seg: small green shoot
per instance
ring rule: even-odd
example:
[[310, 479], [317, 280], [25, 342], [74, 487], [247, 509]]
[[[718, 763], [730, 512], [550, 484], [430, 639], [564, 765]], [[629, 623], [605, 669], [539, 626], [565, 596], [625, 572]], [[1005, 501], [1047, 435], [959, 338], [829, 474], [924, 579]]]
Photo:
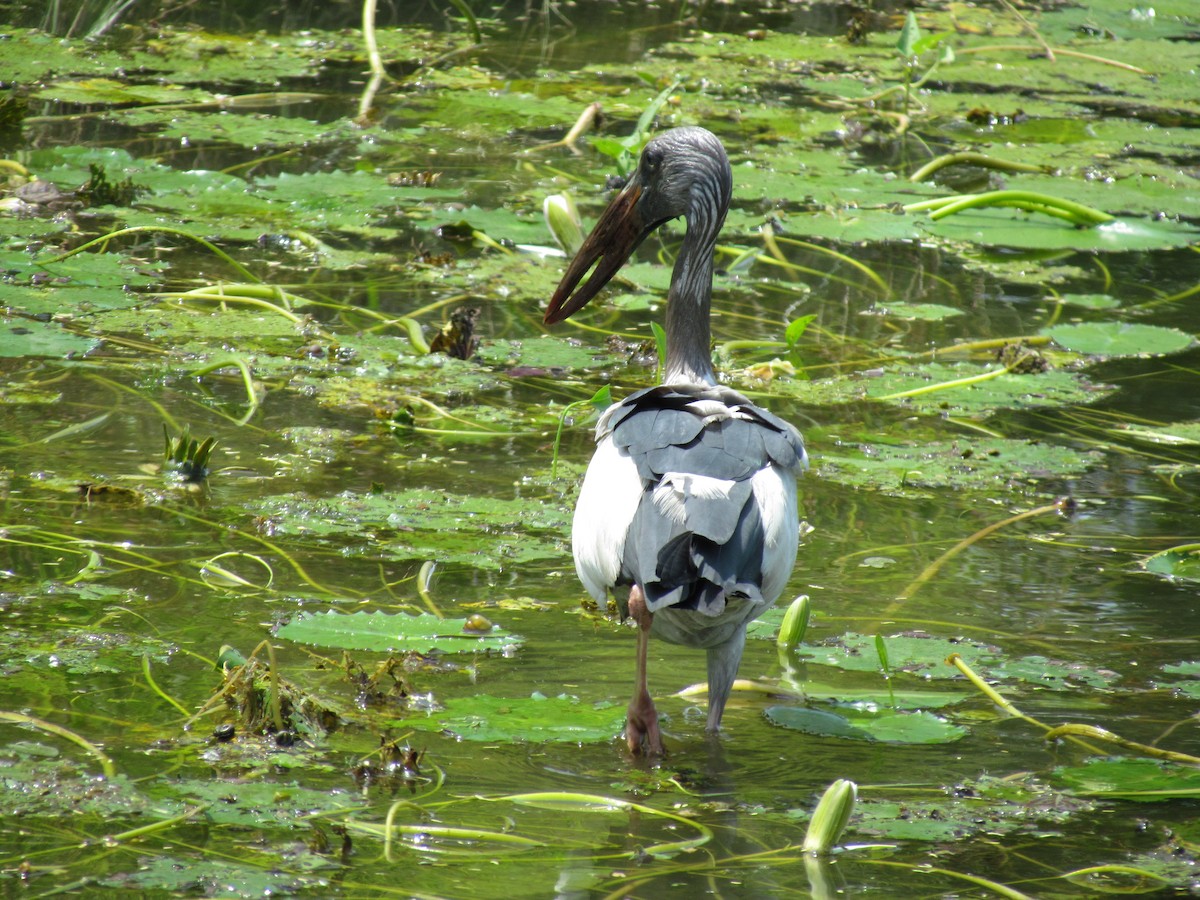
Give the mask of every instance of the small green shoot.
[[889, 695], [889, 705], [895, 709], [895, 700], [892, 674], [885, 640], [882, 634], [876, 634], [874, 637], [874, 645], [879, 658], [881, 670], [888, 687]]
[[793, 350], [801, 337], [806, 331], [809, 325], [816, 319], [816, 315], [806, 315], [797, 318], [789, 322], [785, 330], [785, 342], [789, 350]]
[[665, 329], [655, 320], [650, 323], [654, 338], [657, 356], [656, 373], [656, 381], [662, 383], [665, 363], [667, 355], [667, 337]]
[[593, 140], [592, 145], [597, 151], [616, 160], [619, 175], [628, 176], [635, 168], [638, 156], [649, 139], [649, 132], [656, 116], [661, 108], [680, 86], [681, 81], [676, 80], [654, 98], [641, 115], [632, 134], [622, 139], [600, 137]]
[[216, 440], [211, 436], [200, 442], [190, 437], [190, 427], [185, 427], [182, 433], [176, 438], [171, 437], [165, 423], [163, 427], [165, 444], [164, 457], [164, 471], [184, 482], [197, 483], [204, 481], [209, 472], [208, 465], [212, 452], [216, 445]]
[[566, 406], [560, 414], [552, 451], [551, 474], [552, 479], [556, 477], [561, 437], [566, 420], [577, 408], [590, 405], [600, 414], [612, 404], [610, 385], [604, 385], [591, 397], [582, 401], [577, 401]]

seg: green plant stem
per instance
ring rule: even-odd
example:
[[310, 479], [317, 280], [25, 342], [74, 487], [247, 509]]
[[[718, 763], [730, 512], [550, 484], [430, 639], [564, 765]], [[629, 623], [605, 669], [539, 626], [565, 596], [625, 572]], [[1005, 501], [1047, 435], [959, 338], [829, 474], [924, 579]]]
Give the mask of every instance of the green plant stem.
[[945, 564], [966, 549], [1000, 529], [1027, 519], [1051, 513], [1061, 512], [1067, 503], [1066, 498], [1061, 498], [1052, 504], [1042, 506], [1012, 516], [981, 529], [957, 543], [932, 562], [906, 587], [892, 604], [881, 614], [881, 618], [885, 618], [894, 610], [910, 599], [920, 588], [937, 574]]
[[123, 843], [166, 830], [191, 819], [209, 808], [212, 804], [205, 804], [187, 810], [179, 815], [130, 830], [111, 835], [107, 835], [104, 839], [105, 843], [110, 845]]
[[[286, 318], [294, 324], [301, 325], [305, 320], [291, 311], [288, 306], [293, 299], [291, 295], [274, 287], [257, 284], [248, 285], [240, 284], [219, 284], [182, 292], [163, 292], [153, 295], [160, 300], [196, 301], [247, 306], [263, 309]], [[283, 300], [282, 303], [271, 302], [275, 299]]]
[[[1055, 729], [1022, 712], [983, 680], [962, 658], [960, 654], [954, 653], [945, 661], [959, 670], [967, 679], [974, 686], [999, 708], [1011, 716], [1022, 720], [1044, 731], [1048, 737]], [[1072, 735], [1065, 735], [1067, 739], [1086, 749], [1089, 753], [1100, 754], [1100, 750]]]
[[1052, 728], [1044, 737], [1049, 741], [1068, 736], [1082, 736], [1089, 737], [1119, 746], [1123, 749], [1151, 757], [1194, 766], [1200, 766], [1200, 757], [1143, 744], [1126, 739], [1106, 729], [1097, 726], [1075, 723], [1069, 723]]
[[902, 208], [907, 212], [930, 210], [930, 219], [937, 220], [966, 210], [991, 206], [1010, 206], [1057, 216], [1080, 226], [1093, 226], [1113, 221], [1114, 217], [1102, 211], [1071, 201], [1035, 192], [1015, 190], [1002, 190], [976, 194], [972, 194], [921, 201], [906, 205]]
[[377, 0], [364, 0], [362, 8], [362, 28], [364, 43], [368, 58], [371, 73], [385, 78], [386, 74], [379, 50], [375, 28], [377, 5]]
[[157, 683], [151, 673], [149, 654], [143, 654], [142, 659], [142, 667], [143, 675], [152, 691], [162, 699], [174, 707], [182, 714], [186, 717], [190, 716], [190, 712], [181, 704], [172, 697], [167, 694]]
[[259, 407], [261, 402], [256, 391], [252, 374], [247, 362], [242, 357], [230, 357], [225, 359], [216, 361], [203, 366], [190, 372], [192, 376], [198, 378], [215, 371], [232, 366], [238, 369], [241, 375], [242, 383], [246, 392], [249, 408], [243, 420], [239, 420], [239, 424], [245, 424]]
[[149, 233], [165, 234], [185, 238], [197, 243], [229, 265], [244, 279], [251, 282], [262, 283], [251, 272], [217, 246], [203, 238], [183, 230], [164, 226], [135, 226], [114, 231], [89, 241], [58, 256], [45, 261], [43, 264], [48, 265], [65, 260], [98, 245], [106, 245], [112, 239], [136, 234]]
[[968, 882], [976, 886], [981, 887], [1009, 900], [1036, 900], [1033, 897], [1001, 883], [975, 875], [942, 868], [881, 859], [859, 859], [855, 861], [864, 865], [876, 865], [900, 868], [915, 872], [940, 875]]
[[443, 614], [432, 599], [429, 588], [432, 575], [436, 565], [432, 560], [426, 560], [422, 565], [417, 576], [416, 587], [418, 594], [428, 610], [440, 620], [445, 618]]
[[[1088, 867], [1063, 873], [1059, 877], [1068, 881], [1092, 875], [1128, 875], [1138, 877], [1144, 880], [1153, 880], [1162, 885], [1171, 885], [1171, 880], [1151, 871], [1133, 866], [1113, 864]], [[1117, 891], [1118, 894], [1140, 893], [1140, 891]], [[1085, 887], [1091, 886], [1084, 883]]]
[[838, 262], [856, 269], [872, 281], [885, 296], [890, 294], [890, 289], [882, 277], [870, 267], [848, 255], [810, 242], [776, 236], [771, 229], [766, 228], [760, 233], [769, 256], [759, 257], [759, 261], [769, 262], [792, 269], [818, 274], [827, 277], [824, 273], [818, 273], [796, 266], [788, 261], [781, 250], [780, 245], [787, 245], [830, 257]]
[[[1053, 53], [1059, 56], [1079, 59], [1120, 68], [1141, 75], [1150, 75], [1149, 71], [1131, 64], [1091, 54], [1059, 48], [1054, 48]], [[956, 53], [960, 55], [971, 54], [979, 54], [993, 52], [1018, 52], [1027, 53], [1033, 51], [1044, 51], [1043, 47], [1018, 44], [996, 45], [956, 49]]]
[[934, 384], [873, 398], [880, 401], [888, 401], [924, 395], [944, 390], [985, 382], [1010, 372], [1012, 368], [1027, 357], [1023, 356], [1010, 366], [1006, 366], [984, 372], [976, 375]]
[[477, 45], [483, 43], [483, 40], [478, 20], [470, 8], [464, 0], [447, 0], [465, 19], [473, 41]]
[[163, 405], [146, 394], [129, 385], [121, 383], [98, 374], [89, 374], [84, 377], [108, 388], [114, 392], [122, 392], [127, 393], [146, 403], [156, 412], [163, 422], [174, 431], [182, 431], [182, 427], [166, 409]]
[[1051, 171], [1050, 167], [1021, 163], [1000, 159], [976, 152], [965, 151], [942, 155], [931, 160], [909, 176], [911, 182], [918, 183], [925, 180], [940, 169], [955, 165], [973, 165], [996, 170], [1012, 172], [1041, 173]]
[[27, 725], [57, 736], [77, 745], [96, 759], [106, 777], [112, 778], [117, 775], [116, 767], [112, 760], [97, 746], [80, 735], [63, 727], [39, 718], [16, 712], [0, 711], [0, 720], [22, 725]]

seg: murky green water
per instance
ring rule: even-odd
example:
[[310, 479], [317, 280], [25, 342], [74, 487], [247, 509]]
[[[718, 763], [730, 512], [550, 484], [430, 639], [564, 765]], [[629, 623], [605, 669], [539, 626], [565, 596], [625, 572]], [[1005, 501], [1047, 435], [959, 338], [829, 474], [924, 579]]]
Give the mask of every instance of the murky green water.
[[[92, 160], [149, 191], [101, 208], [5, 208], [0, 361], [0, 673], [0, 883], [8, 896], [140, 890], [145, 895], [753, 897], [858, 894], [1090, 896], [1101, 887], [1195, 891], [1195, 770], [1093, 736], [1047, 744], [1037, 723], [1094, 725], [1141, 744], [1197, 755], [1198, 579], [1185, 558], [1172, 577], [1144, 570], [1151, 554], [1200, 542], [1200, 353], [1185, 337], [1196, 333], [1196, 103], [1178, 85], [1197, 60], [1195, 11], [1165, 6], [1151, 27], [1101, 3], [1083, 18], [1123, 38], [1100, 42], [1073, 19], [1038, 18], [1056, 45], [1160, 69], [1161, 106], [1105, 65], [1015, 56], [984, 63], [973, 14], [962, 13], [957, 61], [938, 64], [902, 137], [891, 101], [836, 106], [895, 83], [898, 18], [872, 17], [863, 46], [845, 43], [846, 9], [703, 9], [698, 32], [683, 9], [582, 5], [483, 21], [484, 46], [470, 49], [461, 17], [432, 5], [382, 38], [397, 79], [377, 97], [372, 121], [355, 126], [364, 64], [356, 31], [314, 37], [329, 57], [317, 67], [302, 41], [278, 54], [217, 36], [203, 47], [147, 32], [117, 31], [124, 75], [90, 44], [67, 65], [12, 55], [20, 114], [0, 136], [0, 153], [66, 190], [80, 185]], [[649, 322], [658, 319], [678, 230], [650, 240], [614, 300], [547, 335], [539, 320], [562, 263], [511, 246], [552, 244], [539, 215], [543, 196], [568, 188], [592, 221], [615, 163], [591, 149], [549, 148], [593, 100], [606, 110], [598, 133], [620, 138], [674, 76], [684, 81], [659, 122], [706, 124], [724, 139], [735, 165], [735, 206], [719, 253], [713, 330], [723, 377], [805, 431], [814, 465], [800, 487], [807, 535], [785, 598], [808, 593], [815, 613], [799, 655], [779, 657], [771, 617], [749, 643], [719, 744], [703, 737], [704, 698], [674, 693], [704, 679], [703, 654], [652, 643], [650, 675], [671, 754], [655, 766], [628, 759], [617, 733], [633, 680], [633, 631], [582, 607], [566, 534], [576, 485], [591, 450], [590, 413], [575, 411], [550, 471], [558, 414], [608, 382], [619, 397], [654, 380]], [[252, 729], [236, 695], [188, 722], [226, 683], [213, 662], [226, 644], [246, 654], [304, 612], [419, 614], [481, 615], [521, 638], [503, 652], [402, 654], [393, 675], [365, 681], [390, 654], [273, 640], [278, 672], [305, 708], [294, 744]], [[1101, 208], [1129, 223], [1165, 229], [1132, 245], [1030, 213], [985, 212], [946, 230], [892, 207], [953, 191], [904, 179], [933, 154], [964, 148], [1058, 167], [1058, 173], [990, 177]], [[859, 783], [860, 804], [836, 856], [818, 864], [799, 851], [816, 797], [838, 777]], [[462, 305], [478, 307], [479, 356], [468, 362], [418, 354], [399, 317], [411, 316], [429, 338]], [[208, 480], [189, 489], [161, 473], [163, 429], [218, 439]], [[297, 297], [155, 299], [152, 294], [250, 282], [209, 250], [161, 227], [212, 239], [255, 276]], [[890, 738], [805, 733], [774, 724], [792, 707], [855, 722], [902, 709]], [[913, 389], [996, 370], [999, 345], [1021, 341], [1050, 369], [990, 378], [957, 393]], [[1033, 722], [1005, 714], [943, 660], [954, 650]], [[157, 228], [63, 263], [46, 261], [88, 238], [135, 224]], [[313, 93], [220, 112], [200, 105], [210, 93]], [[1184, 338], [1168, 352], [1122, 343], [1129, 326], [1154, 326], [1143, 340]], [[386, 769], [381, 740], [421, 751], [415, 766]], [[186, 54], [243, 60], [218, 75], [186, 67]], [[93, 94], [102, 75], [143, 89], [145, 96]], [[250, 20], [284, 31], [327, 25], [315, 10], [307, 21]], [[1075, 332], [1044, 330], [1089, 322], [1102, 330], [1078, 351]], [[1028, 40], [997, 11], [993, 42]], [[591, 729], [573, 741], [546, 737], [574, 717]], [[923, 743], [911, 723], [923, 714], [945, 742]], [[540, 718], [534, 696], [579, 701]], [[1118, 109], [1085, 99], [1107, 77]], [[801, 316], [815, 317], [792, 348], [782, 335]], [[382, 826], [395, 802], [395, 843], [385, 855]], [[925, 31], [945, 32], [947, 17], [922, 10]], [[255, 55], [283, 70], [277, 82], [257, 74]], [[554, 793], [610, 798], [602, 809]], [[420, 570], [437, 563], [424, 597]]]

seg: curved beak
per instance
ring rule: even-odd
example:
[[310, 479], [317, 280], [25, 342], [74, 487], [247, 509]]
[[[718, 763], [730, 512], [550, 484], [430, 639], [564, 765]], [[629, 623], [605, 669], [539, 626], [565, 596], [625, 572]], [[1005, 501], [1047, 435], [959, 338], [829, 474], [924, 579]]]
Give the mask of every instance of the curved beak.
[[[548, 325], [562, 321], [578, 311], [599, 293], [658, 223], [647, 223], [639, 210], [638, 202], [642, 194], [642, 187], [636, 175], [609, 205], [573, 259], [549, 302], [543, 321]], [[580, 285], [581, 280], [594, 263], [596, 268], [586, 282]]]

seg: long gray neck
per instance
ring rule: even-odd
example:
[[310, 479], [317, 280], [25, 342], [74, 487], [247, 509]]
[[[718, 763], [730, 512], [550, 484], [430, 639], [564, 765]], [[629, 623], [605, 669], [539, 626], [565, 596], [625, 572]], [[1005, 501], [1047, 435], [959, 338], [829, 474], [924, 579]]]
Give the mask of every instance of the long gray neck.
[[710, 314], [713, 279], [713, 254], [717, 236], [724, 218], [723, 210], [710, 203], [695, 203], [687, 215], [687, 231], [674, 267], [667, 303], [666, 320], [667, 354], [663, 380], [665, 384], [716, 384], [711, 358]]

